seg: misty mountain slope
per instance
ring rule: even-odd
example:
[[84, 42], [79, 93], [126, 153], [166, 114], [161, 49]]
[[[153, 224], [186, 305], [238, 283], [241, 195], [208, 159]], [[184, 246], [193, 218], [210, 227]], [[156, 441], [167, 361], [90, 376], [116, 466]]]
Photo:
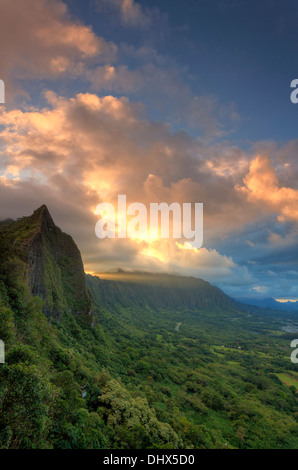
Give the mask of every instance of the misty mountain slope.
[[87, 275], [87, 282], [94, 296], [100, 304], [106, 307], [112, 304], [118, 303], [124, 306], [132, 303], [141, 307], [169, 308], [182, 307], [194, 309], [207, 308], [219, 308], [228, 311], [236, 307], [235, 302], [221, 291], [204, 280], [192, 277], [187, 277], [163, 274], [137, 273], [127, 273], [120, 270], [118, 273], [99, 276], [100, 277]]
[[104, 278], [87, 274], [86, 279], [94, 300], [95, 317], [108, 336], [113, 337], [111, 331], [126, 335], [143, 335], [154, 331], [157, 335], [161, 332], [172, 334], [178, 324], [182, 323], [181, 329], [201, 343], [208, 343], [211, 335], [216, 345], [231, 344], [248, 348], [255, 340], [255, 333], [278, 327], [283, 323], [279, 318], [271, 317], [264, 311], [267, 317], [265, 323], [263, 317], [262, 310], [240, 304], [234, 301], [217, 288], [205, 281], [197, 278], [161, 274], [139, 273], [129, 273], [121, 271], [102, 275]]
[[221, 290], [198, 278], [169, 275], [165, 274], [136, 273], [128, 273], [121, 271], [114, 274], [103, 274], [104, 279], [98, 276], [86, 275], [86, 279], [94, 300], [95, 316], [108, 335], [110, 330], [139, 335], [147, 331], [160, 328], [172, 332], [179, 322], [183, 322], [183, 327], [200, 324], [203, 332], [223, 329], [227, 330], [227, 320], [231, 317], [238, 321], [247, 317], [247, 313], [242, 311], [233, 300], [224, 294]]

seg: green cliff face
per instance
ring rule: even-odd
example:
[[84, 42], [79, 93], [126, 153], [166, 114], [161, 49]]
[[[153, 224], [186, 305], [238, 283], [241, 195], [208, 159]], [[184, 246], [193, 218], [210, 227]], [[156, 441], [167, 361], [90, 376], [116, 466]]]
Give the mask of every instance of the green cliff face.
[[11, 221], [0, 228], [3, 237], [9, 241], [14, 257], [19, 258], [23, 265], [23, 278], [28, 285], [32, 295], [40, 298], [44, 301], [43, 310], [45, 315], [59, 321], [64, 312], [69, 312], [82, 317], [92, 317], [92, 299], [85, 282], [84, 269], [80, 253], [73, 239], [56, 226], [46, 206], [44, 204], [30, 216], [22, 218], [15, 222]]
[[102, 275], [100, 278], [95, 276], [87, 275], [87, 283], [97, 304], [107, 308], [111, 307], [115, 304], [126, 306], [133, 306], [143, 307], [147, 306], [153, 308], [181, 308], [202, 309], [211, 308], [229, 311], [235, 309], [236, 305], [234, 301], [220, 290], [202, 279], [191, 277], [187, 277], [164, 274], [140, 273], [130, 273], [119, 271], [117, 273]]

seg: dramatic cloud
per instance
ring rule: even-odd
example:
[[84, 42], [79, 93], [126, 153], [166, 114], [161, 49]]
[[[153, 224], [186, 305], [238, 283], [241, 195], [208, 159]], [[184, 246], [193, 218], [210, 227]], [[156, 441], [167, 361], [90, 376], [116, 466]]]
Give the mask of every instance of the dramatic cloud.
[[[74, 237], [81, 249], [87, 271], [98, 272], [119, 268], [155, 271], [167, 271], [198, 276], [214, 282], [229, 291], [233, 287], [235, 292], [241, 285], [254, 285], [250, 272], [252, 268], [260, 279], [265, 275], [259, 266], [281, 267], [290, 247], [296, 246], [297, 231], [288, 227], [284, 234], [279, 223], [290, 219], [296, 221], [295, 208], [297, 189], [280, 187], [277, 176], [282, 174], [277, 151], [273, 152], [276, 169], [268, 157], [250, 155], [229, 144], [204, 145], [184, 132], [173, 132], [167, 124], [148, 121], [142, 114], [142, 107], [123, 98], [86, 93], [67, 99], [49, 91], [44, 95], [48, 102], [47, 107], [9, 110], [3, 108], [0, 117], [0, 143], [2, 150], [0, 185], [1, 218], [20, 216], [31, 211], [42, 203], [46, 203], [60, 226]], [[121, 240], [98, 240], [95, 235], [95, 225], [98, 219], [94, 211], [99, 202], [112, 202], [117, 210], [118, 194], [127, 194], [127, 204], [140, 201], [148, 207], [151, 202], [204, 202], [204, 243], [202, 249], [186, 249], [182, 240], [145, 240], [140, 238]], [[273, 224], [277, 214], [279, 221], [278, 227]], [[232, 248], [231, 255], [223, 255]], [[279, 152], [290, 152], [282, 147]]]
[[[223, 235], [243, 226], [249, 219], [255, 217], [245, 197], [234, 189], [234, 185], [243, 174], [243, 152], [223, 145], [221, 150], [217, 146], [211, 147], [204, 146], [184, 132], [173, 133], [168, 125], [149, 121], [142, 117], [138, 105], [131, 103], [125, 98], [118, 98], [111, 96], [100, 97], [94, 94], [79, 94], [75, 98], [67, 99], [59, 97], [54, 92], [46, 92], [46, 97], [50, 106], [41, 110], [37, 109], [2, 111], [0, 118], [0, 123], [3, 127], [0, 137], [3, 148], [3, 175], [10, 180], [21, 178], [40, 176], [46, 180], [57, 174], [67, 176], [97, 192], [100, 198], [107, 198], [114, 202], [120, 193], [128, 194], [128, 202], [139, 201], [144, 203], [164, 201], [169, 203], [174, 201], [183, 202], [204, 202], [206, 206], [206, 230], [214, 230]], [[223, 167], [233, 158], [234, 166], [232, 174], [227, 174], [217, 170], [217, 160], [221, 151]]]
[[[6, 83], [7, 102], [20, 94], [32, 94], [32, 81], [51, 80], [59, 91], [63, 81], [69, 83], [71, 79], [77, 79], [84, 83], [84, 89], [92, 86], [92, 91], [133, 96], [137, 100], [147, 101], [147, 107], [155, 108], [166, 122], [170, 122], [177, 127], [187, 125], [203, 137], [209, 139], [219, 138], [226, 134], [226, 129], [221, 122], [224, 115], [226, 122], [237, 122], [237, 113], [228, 105], [220, 104], [215, 96], [196, 96], [185, 83], [186, 71], [168, 57], [158, 54], [154, 48], [148, 46], [138, 47], [124, 43], [119, 47], [95, 34], [92, 28], [71, 17], [65, 3], [60, 0], [16, 0], [12, 2], [8, 0], [2, 0], [0, 22], [0, 53], [1, 57], [0, 76]], [[154, 9], [145, 9], [138, 3], [131, 0], [101, 0], [100, 4], [119, 13], [123, 21], [130, 25], [145, 27], [155, 21], [158, 11]]]
[[[1, 0], [0, 31], [0, 77], [6, 83], [6, 105], [0, 106], [0, 218], [23, 216], [46, 202], [58, 225], [75, 238], [82, 252], [87, 271], [97, 272], [120, 268], [154, 271], [168, 271], [199, 276], [216, 283], [229, 292], [281, 296], [285, 285], [290, 296], [298, 296], [294, 282], [298, 235], [298, 140], [279, 145], [267, 139], [265, 124], [263, 134], [266, 141], [253, 143], [247, 148], [251, 123], [262, 121], [238, 115], [237, 106], [246, 102], [241, 99], [234, 103], [224, 101], [237, 94], [241, 67], [233, 70], [230, 54], [223, 54], [226, 44], [217, 42], [216, 34], [206, 40], [205, 32], [195, 35], [190, 23], [171, 25], [167, 15], [136, 0], [96, 0], [90, 3], [95, 8], [91, 26], [83, 13], [79, 20], [70, 14], [78, 8], [77, 2], [59, 0]], [[204, 243], [201, 249], [186, 249], [185, 240], [145, 240], [140, 237], [121, 240], [100, 240], [95, 236], [96, 206], [101, 202], [112, 202], [116, 207], [118, 194], [127, 194], [127, 204], [139, 201], [148, 207], [151, 202], [204, 202]], [[252, 84], [253, 94], [247, 93], [247, 100], [267, 105]], [[235, 131], [247, 122], [247, 133], [239, 137]]]
[[[87, 269], [102, 271], [116, 267], [190, 273], [216, 279], [227, 279], [237, 266], [230, 258], [221, 255], [212, 248], [212, 240], [226, 235], [246, 224], [250, 204], [234, 188], [233, 179], [236, 173], [236, 165], [232, 176], [215, 171], [209, 148], [204, 147], [185, 133], [173, 133], [166, 124], [151, 122], [143, 118], [138, 105], [130, 103], [127, 99], [110, 96], [100, 97], [94, 94], [78, 94], [75, 98], [65, 99], [49, 91], [45, 95], [49, 105], [45, 109], [9, 110], [3, 108], [0, 117], [0, 142], [2, 149], [1, 186], [2, 216], [14, 216], [5, 205], [4, 200], [14, 200], [17, 216], [22, 215], [24, 205], [33, 209], [43, 202], [47, 204], [64, 230], [74, 234], [82, 250]], [[210, 247], [205, 246], [200, 250], [185, 249], [183, 243], [134, 240], [100, 242], [95, 236], [94, 229], [97, 218], [94, 213], [97, 204], [102, 201], [117, 203], [118, 194], [126, 194], [128, 203], [137, 201], [149, 206], [150, 202], [205, 202], [205, 238]], [[226, 147], [224, 152], [228, 162], [232, 154], [239, 162], [239, 174], [243, 169], [243, 153]], [[218, 149], [214, 148], [215, 162], [218, 157]], [[235, 198], [239, 197], [239, 204], [235, 205]], [[248, 207], [244, 214], [243, 205]]]
[[293, 188], [280, 186], [279, 183], [276, 170], [273, 166], [268, 156], [259, 155], [251, 162], [248, 174], [245, 177], [243, 181], [244, 186], [238, 186], [237, 189], [245, 194], [250, 201], [267, 205], [268, 209], [278, 213], [278, 220], [282, 222], [289, 220], [298, 221], [298, 190]]
[[[17, 85], [15, 79], [45, 79], [57, 78], [67, 74], [75, 76], [84, 74], [84, 64], [94, 59], [111, 62], [115, 57], [117, 50], [116, 46], [95, 35], [91, 27], [84, 25], [70, 17], [66, 4], [59, 0], [7, 0], [1, 0], [0, 31], [0, 53], [1, 57], [0, 76], [6, 82], [8, 91], [15, 95], [17, 91]], [[11, 82], [13, 79], [13, 91]]]
[[[197, 96], [192, 93], [188, 86], [184, 83], [183, 76], [176, 65], [160, 57], [149, 53], [148, 49], [139, 56], [135, 66], [130, 68], [126, 65], [100, 65], [87, 72], [87, 76], [91, 83], [94, 90], [98, 92], [105, 92], [118, 93], [133, 96], [137, 99], [145, 99], [164, 116], [165, 120], [172, 123], [177, 127], [183, 123], [197, 132], [201, 138], [209, 139], [216, 139], [225, 135], [226, 132], [218, 116], [223, 113], [230, 122], [236, 119], [237, 113], [218, 103], [214, 96]], [[130, 51], [132, 56], [135, 52]]]

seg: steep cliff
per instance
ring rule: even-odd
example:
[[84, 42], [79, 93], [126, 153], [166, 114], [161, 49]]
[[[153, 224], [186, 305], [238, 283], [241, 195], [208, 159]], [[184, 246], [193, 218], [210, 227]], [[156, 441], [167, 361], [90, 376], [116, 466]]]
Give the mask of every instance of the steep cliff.
[[30, 288], [32, 295], [39, 297], [44, 301], [43, 310], [46, 316], [59, 320], [64, 311], [68, 311], [83, 317], [91, 317], [92, 309], [92, 298], [86, 285], [82, 260], [79, 250], [71, 236], [63, 232], [55, 224], [46, 206], [43, 205], [30, 216], [22, 218], [1, 228], [1, 232], [10, 240], [11, 245], [14, 249], [14, 255], [19, 257], [25, 264], [25, 270], [24, 277]]
[[124, 306], [134, 306], [143, 307], [148, 306], [152, 308], [171, 308], [212, 309], [218, 308], [227, 312], [236, 308], [236, 303], [222, 291], [203, 280], [198, 278], [164, 274], [138, 273], [127, 273], [120, 270], [118, 273], [110, 274], [104, 274], [100, 277], [87, 275], [87, 283], [95, 300], [96, 305], [108, 308], [112, 308], [116, 304]]

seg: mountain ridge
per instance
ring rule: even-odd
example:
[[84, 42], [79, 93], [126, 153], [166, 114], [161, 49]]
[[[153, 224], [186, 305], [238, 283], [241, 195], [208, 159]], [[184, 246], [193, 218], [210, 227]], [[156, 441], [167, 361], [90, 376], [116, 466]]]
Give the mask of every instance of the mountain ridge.
[[27, 280], [29, 288], [33, 296], [39, 297], [44, 301], [43, 310], [45, 315], [59, 321], [63, 313], [67, 310], [83, 317], [92, 317], [92, 299], [85, 282], [84, 269], [80, 251], [70, 235], [63, 232], [54, 222], [46, 205], [41, 205], [31, 216], [23, 217], [1, 228], [2, 237], [8, 237], [13, 248], [13, 256], [20, 258], [25, 266], [24, 276]]
[[181, 307], [199, 309], [212, 307], [225, 309], [228, 311], [236, 307], [236, 303], [222, 291], [208, 282], [199, 278], [160, 273], [153, 273], [125, 272], [120, 270], [116, 273], [99, 276], [94, 276], [86, 274], [87, 283], [91, 291], [94, 298], [105, 307], [109, 307], [111, 304], [116, 302], [127, 307], [132, 300], [139, 306], [160, 307], [174, 308]]

